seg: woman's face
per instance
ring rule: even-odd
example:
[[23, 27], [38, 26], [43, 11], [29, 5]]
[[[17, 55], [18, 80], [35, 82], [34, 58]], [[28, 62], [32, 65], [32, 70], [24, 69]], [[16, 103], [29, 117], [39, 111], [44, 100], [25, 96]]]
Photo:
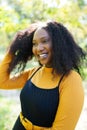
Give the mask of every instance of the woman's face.
[[33, 53], [38, 60], [41, 64], [46, 66], [47, 67], [52, 67], [52, 41], [48, 33], [45, 29], [41, 28], [40, 28], [36, 30], [33, 37], [33, 50], [32, 48]]

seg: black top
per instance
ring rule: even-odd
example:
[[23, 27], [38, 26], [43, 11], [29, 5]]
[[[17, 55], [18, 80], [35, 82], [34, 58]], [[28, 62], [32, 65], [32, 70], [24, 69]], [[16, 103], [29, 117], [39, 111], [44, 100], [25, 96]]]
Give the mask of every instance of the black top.
[[43, 127], [51, 127], [53, 122], [55, 118], [56, 112], [58, 107], [59, 101], [59, 85], [62, 79], [63, 78], [61, 78], [57, 87], [50, 89], [46, 89], [40, 88], [36, 86], [31, 82], [31, 78], [33, 77], [36, 72], [32, 75], [32, 76], [27, 82], [22, 90], [20, 95], [21, 105], [23, 116], [27, 118], [28, 120], [32, 122], [33, 125], [35, 125]]

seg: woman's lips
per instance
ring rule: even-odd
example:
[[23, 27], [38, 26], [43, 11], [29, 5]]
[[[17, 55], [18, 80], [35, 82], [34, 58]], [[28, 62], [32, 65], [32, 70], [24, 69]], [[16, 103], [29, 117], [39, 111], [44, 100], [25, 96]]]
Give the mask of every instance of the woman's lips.
[[42, 58], [47, 58], [48, 56], [48, 54], [46, 53], [42, 53], [44, 54], [40, 54], [39, 57], [39, 58], [44, 59]]

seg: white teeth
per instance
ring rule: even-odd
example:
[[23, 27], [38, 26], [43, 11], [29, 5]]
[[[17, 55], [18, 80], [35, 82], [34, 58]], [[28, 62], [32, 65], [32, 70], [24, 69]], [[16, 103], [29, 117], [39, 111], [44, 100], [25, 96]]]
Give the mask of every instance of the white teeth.
[[39, 56], [42, 58], [46, 58], [47, 56], [47, 54], [40, 54]]

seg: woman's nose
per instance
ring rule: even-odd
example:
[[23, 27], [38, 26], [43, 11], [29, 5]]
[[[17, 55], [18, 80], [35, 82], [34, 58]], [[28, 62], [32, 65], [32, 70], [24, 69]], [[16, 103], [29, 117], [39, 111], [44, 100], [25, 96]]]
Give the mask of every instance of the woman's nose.
[[37, 47], [38, 52], [39, 51], [41, 51], [45, 48], [44, 47], [40, 42]]

